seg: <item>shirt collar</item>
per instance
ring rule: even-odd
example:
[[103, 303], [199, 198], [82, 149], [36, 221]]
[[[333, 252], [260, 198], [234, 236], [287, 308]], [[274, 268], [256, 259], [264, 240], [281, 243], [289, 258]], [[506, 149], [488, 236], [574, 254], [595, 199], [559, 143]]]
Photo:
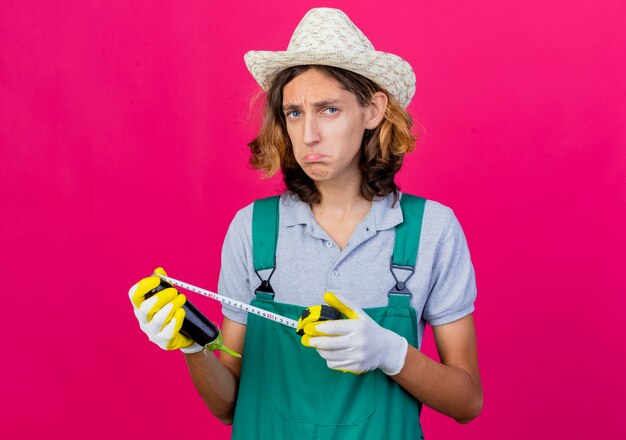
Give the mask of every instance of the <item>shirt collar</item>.
[[283, 194], [281, 198], [281, 203], [284, 207], [281, 211], [281, 217], [285, 226], [293, 226], [299, 224], [308, 224], [312, 217], [312, 212], [309, 205], [301, 200], [299, 198], [296, 194], [288, 191]]
[[[402, 212], [398, 200], [392, 208], [394, 197], [393, 192], [384, 197], [376, 198], [372, 201], [372, 207], [365, 220], [370, 227], [376, 230], [385, 230], [396, 226], [403, 221]], [[308, 204], [300, 200], [294, 193], [286, 192], [281, 199], [281, 203], [283, 206], [281, 213], [282, 220], [284, 225], [289, 227], [299, 224], [309, 224], [313, 218], [313, 214]]]
[[403, 222], [403, 217], [398, 198], [398, 200], [392, 208], [394, 200], [394, 194], [391, 193], [384, 197], [376, 199], [372, 202], [373, 217], [375, 222], [374, 226], [376, 230], [384, 230], [392, 228]]

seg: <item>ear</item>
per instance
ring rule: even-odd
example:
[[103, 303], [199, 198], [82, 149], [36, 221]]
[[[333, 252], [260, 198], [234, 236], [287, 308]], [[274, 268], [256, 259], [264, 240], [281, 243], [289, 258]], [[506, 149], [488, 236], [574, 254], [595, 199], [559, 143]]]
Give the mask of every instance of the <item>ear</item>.
[[386, 94], [382, 92], [377, 92], [373, 94], [369, 104], [365, 109], [365, 129], [375, 129], [381, 122], [384, 116], [388, 103], [388, 98]]

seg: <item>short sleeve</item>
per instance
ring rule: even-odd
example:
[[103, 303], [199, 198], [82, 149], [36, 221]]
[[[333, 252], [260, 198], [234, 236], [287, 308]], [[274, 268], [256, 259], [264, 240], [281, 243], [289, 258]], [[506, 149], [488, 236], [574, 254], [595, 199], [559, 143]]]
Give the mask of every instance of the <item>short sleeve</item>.
[[460, 224], [452, 210], [449, 210], [449, 220], [443, 232], [435, 254], [429, 295], [424, 308], [423, 317], [431, 326], [443, 325], [458, 320], [474, 311], [474, 302], [476, 298], [476, 288], [475, 275], [466, 239]]
[[[251, 236], [246, 225], [246, 219], [251, 216], [251, 209], [245, 208], [237, 213], [229, 227], [223, 243], [221, 259], [221, 265], [218, 284], [218, 292], [222, 295], [244, 303], [249, 304], [252, 298], [249, 267], [252, 261], [251, 250]], [[235, 307], [222, 303], [222, 312], [224, 316], [238, 323], [247, 324], [247, 312]]]

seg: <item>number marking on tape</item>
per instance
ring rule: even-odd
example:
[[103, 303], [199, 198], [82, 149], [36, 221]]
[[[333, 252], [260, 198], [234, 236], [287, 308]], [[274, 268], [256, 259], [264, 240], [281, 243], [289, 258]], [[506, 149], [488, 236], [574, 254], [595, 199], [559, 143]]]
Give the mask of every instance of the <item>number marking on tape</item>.
[[190, 284], [170, 277], [155, 273], [159, 278], [171, 284], [193, 292], [219, 301], [225, 304], [230, 305], [273, 321], [293, 328], [297, 328], [297, 321], [281, 316], [236, 300], [218, 294], [195, 286]]

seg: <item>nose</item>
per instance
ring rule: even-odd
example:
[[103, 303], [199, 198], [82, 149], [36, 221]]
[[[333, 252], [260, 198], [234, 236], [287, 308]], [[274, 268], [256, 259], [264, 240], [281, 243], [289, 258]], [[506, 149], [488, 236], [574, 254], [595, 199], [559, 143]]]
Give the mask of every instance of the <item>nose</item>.
[[309, 112], [305, 115], [304, 128], [303, 139], [303, 143], [309, 146], [316, 144], [320, 141], [320, 132], [315, 113], [313, 112]]

